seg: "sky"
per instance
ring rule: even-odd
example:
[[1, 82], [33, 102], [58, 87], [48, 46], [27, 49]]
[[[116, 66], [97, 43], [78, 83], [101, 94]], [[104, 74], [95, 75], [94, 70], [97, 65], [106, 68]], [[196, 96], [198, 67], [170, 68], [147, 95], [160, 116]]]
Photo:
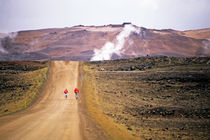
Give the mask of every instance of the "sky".
[[186, 30], [206, 28], [210, 28], [210, 0], [0, 0], [0, 32], [4, 33], [25, 30], [48, 28], [56, 28], [71, 27], [77, 25], [99, 25], [116, 24], [120, 24], [124, 22], [132, 22], [132, 24], [143, 27], [155, 29], [165, 29]]

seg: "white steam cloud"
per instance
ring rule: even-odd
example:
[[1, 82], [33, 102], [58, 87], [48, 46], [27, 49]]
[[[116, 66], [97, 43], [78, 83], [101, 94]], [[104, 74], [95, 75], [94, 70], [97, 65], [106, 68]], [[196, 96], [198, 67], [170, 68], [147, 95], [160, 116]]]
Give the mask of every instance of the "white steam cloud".
[[13, 33], [9, 33], [8, 36], [9, 38], [13, 40], [16, 39], [16, 38], [18, 34], [17, 32], [11, 32]]
[[116, 42], [114, 42], [116, 43], [108, 42], [100, 49], [94, 49], [94, 54], [92, 58], [91, 57], [91, 61], [110, 60], [112, 56], [114, 53], [120, 56], [123, 51], [123, 47], [126, 40], [130, 35], [133, 31], [134, 32], [138, 34], [140, 33], [140, 29], [135, 27], [134, 26], [129, 24], [130, 25], [125, 25], [122, 32], [119, 33], [116, 38]]
[[16, 38], [18, 34], [17, 32], [11, 32], [13, 33], [3, 34], [5, 35], [1, 34], [1, 37], [4, 37], [1, 39], [0, 37], [0, 53], [8, 54], [8, 51], [4, 49], [3, 45], [2, 44], [2, 40], [7, 37], [11, 39], [12, 40], [16, 39]]
[[[3, 48], [2, 43], [0, 42], [0, 53], [9, 53]], [[1, 41], [1, 40], [0, 40]]]

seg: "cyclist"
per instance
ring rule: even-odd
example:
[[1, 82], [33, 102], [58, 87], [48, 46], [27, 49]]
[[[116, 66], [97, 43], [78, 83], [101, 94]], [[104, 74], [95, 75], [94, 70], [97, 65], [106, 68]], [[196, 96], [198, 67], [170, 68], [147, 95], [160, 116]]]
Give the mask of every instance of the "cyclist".
[[76, 87], [74, 90], [74, 91], [76, 99], [78, 99], [78, 95], [79, 91]]
[[64, 90], [65, 98], [67, 99], [68, 90], [66, 89]]

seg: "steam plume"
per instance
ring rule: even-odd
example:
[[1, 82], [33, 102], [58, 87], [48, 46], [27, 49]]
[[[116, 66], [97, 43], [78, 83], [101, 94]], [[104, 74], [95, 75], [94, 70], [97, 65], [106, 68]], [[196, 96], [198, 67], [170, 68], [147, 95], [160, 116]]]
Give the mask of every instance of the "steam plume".
[[126, 40], [130, 35], [133, 31], [134, 32], [138, 34], [140, 33], [140, 29], [137, 28], [132, 25], [128, 24], [130, 25], [125, 25], [122, 32], [119, 33], [116, 38], [116, 43], [108, 42], [100, 49], [94, 49], [94, 54], [92, 58], [91, 57], [91, 61], [108, 60], [110, 60], [112, 56], [114, 53], [120, 56], [123, 51], [122, 49], [123, 49], [124, 44]]
[[9, 33], [8, 36], [9, 38], [13, 40], [16, 39], [16, 38], [18, 34], [17, 32], [11, 32], [13, 33]]
[[0, 53], [8, 53], [3, 47], [0, 39]]
[[4, 39], [8, 38], [12, 40], [16, 39], [16, 38], [18, 34], [17, 32], [13, 32], [11, 33], [5, 34], [3, 38], [1, 39], [0, 40], [0, 53], [8, 54], [8, 53], [7, 49], [6, 51], [2, 43], [2, 40], [6, 40]]

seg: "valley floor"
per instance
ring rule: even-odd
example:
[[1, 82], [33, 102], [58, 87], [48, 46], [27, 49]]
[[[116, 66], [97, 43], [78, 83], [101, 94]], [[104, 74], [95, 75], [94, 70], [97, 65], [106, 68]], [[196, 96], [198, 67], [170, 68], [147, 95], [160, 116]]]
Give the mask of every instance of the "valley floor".
[[[102, 125], [103, 129], [113, 137], [117, 139], [116, 131], [109, 132], [109, 125], [117, 125], [116, 127], [121, 130], [121, 134], [126, 140], [125, 132], [129, 131], [128, 134], [131, 139], [183, 139], [209, 139], [210, 137], [209, 133], [210, 123], [209, 116], [210, 110], [209, 106], [210, 86], [210, 58], [184, 58], [162, 57], [147, 57], [135, 59], [121, 60], [98, 62], [87, 62], [84, 67], [87, 79], [86, 84], [90, 84], [94, 90], [92, 92], [90, 99], [94, 100], [88, 105], [93, 117]], [[101, 115], [102, 116], [110, 120], [107, 124], [101, 122]], [[102, 112], [100, 116], [95, 115], [93, 111]], [[87, 91], [91, 88], [87, 86]]]
[[[68, 139], [73, 140], [88, 139], [92, 140], [96, 139], [105, 140], [109, 139], [122, 140], [143, 139], [147, 140], [152, 139], [210, 139], [209, 131], [210, 125], [209, 115], [210, 111], [209, 105], [210, 87], [210, 57], [196, 58], [153, 57], [145, 57], [141, 58], [98, 62], [82, 62], [60, 61], [51, 61], [48, 74], [48, 78], [41, 92], [33, 104], [23, 111], [0, 117], [0, 139], [10, 140], [11, 139]], [[73, 90], [76, 87], [80, 88], [79, 99], [76, 101]], [[66, 87], [70, 93], [67, 99], [65, 99], [63, 91]]]
[[[78, 82], [79, 62], [59, 61], [55, 61], [50, 63], [51, 64], [48, 76], [48, 79], [42, 92], [37, 99], [34, 104], [25, 110], [12, 114], [0, 117], [0, 139], [9, 140], [17, 139], [26, 140], [43, 140], [47, 139], [52, 140], [56, 140], [60, 139], [65, 140], [96, 139], [107, 139], [104, 133], [100, 129], [97, 125], [94, 125], [94, 121], [88, 116], [85, 109], [79, 108], [78, 104], [83, 104], [83, 99], [76, 100], [73, 90], [78, 86]], [[63, 91], [67, 88], [70, 93], [67, 99], [65, 99]], [[79, 96], [82, 97], [82, 92]]]

